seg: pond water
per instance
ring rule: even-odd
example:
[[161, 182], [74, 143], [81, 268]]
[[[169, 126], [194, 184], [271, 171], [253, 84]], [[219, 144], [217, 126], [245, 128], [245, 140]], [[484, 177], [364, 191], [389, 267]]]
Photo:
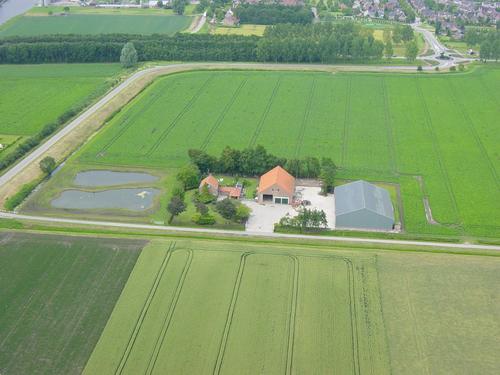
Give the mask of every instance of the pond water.
[[158, 180], [158, 177], [146, 173], [136, 172], [123, 172], [103, 170], [93, 170], [89, 171], [79, 172], [75, 177], [74, 184], [78, 186], [91, 187], [106, 186], [121, 185], [135, 183], [150, 183]]
[[71, 209], [124, 209], [134, 211], [145, 211], [153, 206], [155, 196], [159, 194], [160, 190], [151, 188], [136, 188], [134, 189], [116, 189], [97, 192], [89, 192], [78, 190], [66, 190], [58, 197], [51, 202], [51, 205], [56, 208]]

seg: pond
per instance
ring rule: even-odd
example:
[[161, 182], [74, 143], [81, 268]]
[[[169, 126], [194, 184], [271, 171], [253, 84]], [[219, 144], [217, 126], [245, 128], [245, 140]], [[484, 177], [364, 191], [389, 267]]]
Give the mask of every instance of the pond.
[[88, 192], [80, 190], [66, 190], [58, 197], [51, 202], [51, 205], [56, 208], [71, 209], [122, 209], [134, 211], [145, 211], [153, 206], [155, 196], [159, 194], [160, 190], [151, 188], [135, 188], [133, 189], [115, 189], [96, 192]]
[[104, 170], [93, 170], [89, 171], [79, 172], [74, 179], [74, 184], [78, 186], [90, 187], [107, 186], [120, 185], [136, 183], [150, 183], [158, 180], [158, 177], [146, 173], [138, 172], [123, 172]]

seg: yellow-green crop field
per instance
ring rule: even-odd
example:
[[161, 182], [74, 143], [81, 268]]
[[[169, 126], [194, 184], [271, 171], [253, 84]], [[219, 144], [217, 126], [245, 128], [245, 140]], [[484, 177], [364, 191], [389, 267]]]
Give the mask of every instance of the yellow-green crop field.
[[[500, 237], [500, 203], [499, 197], [500, 141], [500, 70], [497, 65], [462, 74], [422, 75], [342, 73], [225, 71], [202, 71], [178, 74], [159, 79], [122, 110], [73, 158], [72, 168], [78, 168], [77, 164], [160, 169], [176, 168], [188, 162], [187, 150], [199, 147], [217, 156], [225, 146], [240, 148], [261, 144], [274, 154], [287, 157], [331, 157], [341, 167], [338, 178], [391, 182], [399, 185], [403, 212], [402, 217], [404, 229], [408, 233]], [[428, 200], [433, 217], [439, 224], [430, 224], [425, 216], [424, 199]]]
[[266, 28], [266, 25], [260, 25], [244, 24], [246, 25], [241, 25], [237, 27], [226, 27], [220, 26], [216, 27], [213, 31], [214, 34], [225, 35], [251, 35], [262, 36]]
[[[465, 372], [493, 373], [500, 368], [495, 348], [499, 345], [500, 321], [497, 314], [498, 300], [491, 299], [499, 279], [499, 258], [434, 254], [379, 253], [370, 251], [332, 251], [314, 248], [235, 242], [181, 240], [176, 242], [156, 241], [144, 249], [84, 370], [83, 374], [166, 374], [252, 374], [315, 373], [364, 374]], [[484, 346], [470, 343], [483, 342]]]

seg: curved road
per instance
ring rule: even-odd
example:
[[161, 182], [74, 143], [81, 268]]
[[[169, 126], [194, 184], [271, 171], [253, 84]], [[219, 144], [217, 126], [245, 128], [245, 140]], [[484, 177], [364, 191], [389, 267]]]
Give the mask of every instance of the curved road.
[[[281, 67], [285, 69], [307, 69], [311, 70], [344, 69], [352, 70], [353, 66], [298, 65], [232, 63], [191, 63], [189, 64], [176, 64], [155, 67], [136, 72], [124, 81], [54, 135], [0, 177], [0, 187], [6, 184], [28, 166], [45, 153], [53, 146], [121, 92], [130, 84], [136, 80], [148, 74], [160, 71], [168, 72], [182, 67], [188, 69], [228, 68], [253, 69], [257, 68], [264, 69], [276, 69]], [[331, 241], [386, 244], [391, 245], [405, 245], [448, 248], [486, 250], [500, 250], [500, 246], [494, 246], [463, 244], [413, 241], [373, 239], [346, 237], [335, 237], [274, 233], [239, 232], [224, 230], [172, 227], [155, 225], [83, 220], [49, 217], [23, 215], [14, 213], [0, 212], [0, 218], [7, 218], [19, 220], [28, 220], [71, 224], [138, 229], [151, 229], [169, 231], [200, 233], [209, 233], [239, 236], [247, 236], [300, 239], [313, 239]], [[377, 71], [393, 71], [397, 67], [377, 67]], [[415, 67], [402, 66], [399, 70], [415, 71]], [[366, 69], [372, 69], [375, 67], [362, 67]]]
[[471, 244], [447, 243], [404, 240], [374, 239], [367, 238], [345, 237], [309, 235], [277, 233], [268, 233], [244, 231], [238, 231], [215, 229], [181, 227], [158, 225], [141, 224], [101, 221], [72, 219], [52, 217], [48, 217], [25, 215], [13, 213], [0, 212], [0, 218], [19, 220], [24, 220], [65, 224], [73, 224], [87, 226], [92, 226], [130, 229], [149, 230], [158, 230], [166, 232], [201, 233], [205, 234], [226, 235], [237, 237], [251, 237], [270, 238], [320, 240], [323, 241], [353, 243], [396, 245], [453, 249], [476, 250], [487, 250], [500, 251], [500, 246]]

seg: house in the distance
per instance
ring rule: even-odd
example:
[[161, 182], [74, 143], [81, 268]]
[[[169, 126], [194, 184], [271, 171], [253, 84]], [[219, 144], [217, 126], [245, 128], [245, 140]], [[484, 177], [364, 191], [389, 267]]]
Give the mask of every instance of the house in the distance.
[[258, 203], [265, 203], [290, 204], [292, 203], [295, 191], [295, 178], [279, 165], [260, 177], [258, 189]]
[[201, 193], [204, 186], [206, 185], [208, 189], [209, 193], [215, 196], [218, 196], [219, 192], [219, 183], [217, 179], [211, 174], [210, 174], [200, 182], [199, 188], [199, 192]]
[[394, 225], [394, 211], [389, 193], [385, 189], [369, 183], [365, 181], [361, 180], [339, 186], [335, 188], [335, 206], [336, 228], [377, 230], [388, 231], [393, 229]]
[[233, 199], [239, 199], [242, 194], [243, 187], [239, 182], [234, 186], [220, 186], [219, 181], [211, 174], [210, 174], [200, 182], [199, 189], [200, 194], [205, 186], [207, 186], [208, 192], [216, 197], [222, 196], [223, 197], [227, 197]]

